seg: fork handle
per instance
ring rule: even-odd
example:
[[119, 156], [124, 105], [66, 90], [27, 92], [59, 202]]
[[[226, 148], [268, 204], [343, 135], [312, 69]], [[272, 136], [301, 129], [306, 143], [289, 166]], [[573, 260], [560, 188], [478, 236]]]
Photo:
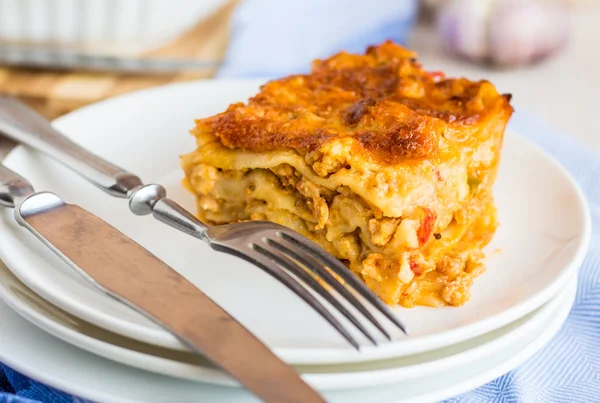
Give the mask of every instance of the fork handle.
[[[206, 232], [208, 227], [185, 209], [166, 197], [166, 191], [162, 186], [155, 184], [144, 185], [138, 177], [88, 151], [75, 143], [53, 128], [46, 119], [25, 105], [11, 97], [0, 96], [0, 132], [16, 141], [27, 145], [55, 159], [96, 185], [107, 193], [116, 197], [129, 198], [129, 208], [135, 215], [144, 215], [151, 214], [158, 220], [183, 232], [201, 239], [206, 240]], [[0, 199], [0, 205], [10, 205], [14, 201], [9, 198], [4, 201]], [[4, 196], [0, 187], [0, 198]]]
[[117, 166], [86, 150], [53, 128], [49, 121], [31, 109], [15, 99], [7, 96], [0, 96], [0, 131], [6, 136], [14, 140], [27, 145], [55, 159], [84, 177], [112, 196], [127, 198], [134, 190], [142, 185], [142, 181], [135, 175]]

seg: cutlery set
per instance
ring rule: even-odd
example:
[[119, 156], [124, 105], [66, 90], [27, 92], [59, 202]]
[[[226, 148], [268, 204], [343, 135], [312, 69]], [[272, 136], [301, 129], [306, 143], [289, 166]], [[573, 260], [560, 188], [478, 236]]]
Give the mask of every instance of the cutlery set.
[[[0, 205], [14, 209], [15, 219], [78, 273], [100, 290], [146, 316], [174, 335], [192, 350], [205, 356], [265, 402], [318, 402], [324, 400], [301, 379], [299, 375], [242, 325], [200, 290], [147, 250], [110, 225], [77, 205], [69, 204], [52, 192], [37, 192], [25, 178], [0, 165]], [[158, 184], [144, 184], [139, 177], [108, 162], [84, 149], [57, 131], [41, 116], [12, 98], [2, 97], [0, 101], [0, 133], [50, 156], [85, 178], [111, 196], [128, 199], [130, 211], [137, 215], [151, 215], [159, 221], [209, 244], [212, 249], [239, 257], [253, 264], [279, 281], [309, 305], [358, 350], [359, 343], [321, 300], [336, 310], [373, 343], [377, 344], [372, 334], [349, 308], [349, 304], [390, 340], [390, 333], [360, 300], [365, 301], [402, 331], [407, 330], [389, 308], [338, 260], [313, 242], [286, 227], [264, 221], [208, 226], [167, 196], [164, 188]], [[338, 276], [345, 284], [333, 277]]]

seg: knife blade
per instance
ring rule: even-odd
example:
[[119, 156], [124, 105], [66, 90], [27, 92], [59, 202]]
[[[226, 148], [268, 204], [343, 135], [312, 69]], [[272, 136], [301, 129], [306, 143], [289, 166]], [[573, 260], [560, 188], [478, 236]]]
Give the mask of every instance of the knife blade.
[[56, 194], [49, 192], [36, 192], [25, 178], [0, 165], [0, 204], [6, 207], [14, 207], [16, 221], [28, 230], [75, 270], [99, 289], [143, 314], [172, 333], [191, 349], [202, 354], [236, 379], [249, 390], [266, 402], [324, 402], [323, 398], [307, 385], [291, 367], [282, 361], [263, 343], [200, 290], [170, 267], [140, 245], [104, 221], [76, 205], [66, 203]]

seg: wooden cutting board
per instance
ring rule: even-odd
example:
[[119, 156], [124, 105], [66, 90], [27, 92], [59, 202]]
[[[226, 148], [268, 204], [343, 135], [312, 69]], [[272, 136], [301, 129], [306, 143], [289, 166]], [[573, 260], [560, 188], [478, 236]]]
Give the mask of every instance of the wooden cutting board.
[[[0, 67], [0, 93], [15, 96], [36, 109], [48, 118], [53, 119], [72, 110], [103, 99], [129, 92], [164, 84], [210, 77], [216, 72], [215, 68], [177, 74], [138, 75], [134, 74], [99, 73], [79, 71], [54, 71], [38, 69]], [[188, 58], [218, 62], [222, 61], [229, 37], [231, 14], [238, 1], [232, 1], [201, 22], [168, 45], [143, 54], [148, 57], [181, 59]]]

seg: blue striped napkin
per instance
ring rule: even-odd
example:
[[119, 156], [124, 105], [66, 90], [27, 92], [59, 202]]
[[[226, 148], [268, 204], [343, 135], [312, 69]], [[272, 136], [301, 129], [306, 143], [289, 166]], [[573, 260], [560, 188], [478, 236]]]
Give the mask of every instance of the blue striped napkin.
[[[600, 251], [600, 154], [555, 131], [540, 120], [519, 110], [511, 120], [510, 127], [529, 138], [558, 159], [572, 174], [583, 189], [589, 202], [593, 221], [593, 230], [591, 246], [581, 271], [577, 298], [573, 309], [564, 326], [545, 348], [518, 368], [478, 389], [447, 401], [450, 402], [600, 402]], [[361, 53], [368, 45], [379, 43], [388, 38], [401, 43], [405, 42], [413, 22], [417, 5], [416, 0], [365, 0], [245, 0], [234, 15], [233, 36], [220, 77], [273, 77], [306, 71], [312, 59], [326, 56], [343, 49]], [[25, 377], [5, 366], [0, 365], [0, 403], [74, 402], [74, 398]]]

